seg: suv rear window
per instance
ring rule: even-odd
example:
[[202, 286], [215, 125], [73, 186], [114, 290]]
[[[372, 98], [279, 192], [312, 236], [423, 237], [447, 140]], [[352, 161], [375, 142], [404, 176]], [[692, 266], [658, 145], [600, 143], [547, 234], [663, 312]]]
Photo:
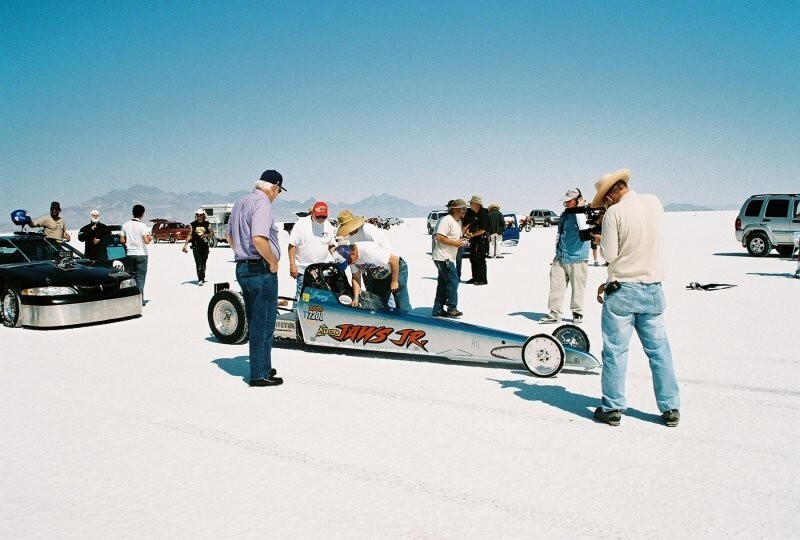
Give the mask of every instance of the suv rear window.
[[768, 202], [765, 214], [765, 218], [785, 218], [788, 216], [789, 206], [789, 199], [772, 199]]
[[764, 201], [761, 199], [753, 199], [748, 205], [745, 211], [745, 217], [759, 217]]

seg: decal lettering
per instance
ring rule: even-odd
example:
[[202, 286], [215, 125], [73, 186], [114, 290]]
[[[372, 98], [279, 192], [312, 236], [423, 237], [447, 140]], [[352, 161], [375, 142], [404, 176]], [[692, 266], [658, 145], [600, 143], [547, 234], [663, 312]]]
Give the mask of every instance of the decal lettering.
[[[360, 343], [365, 344], [380, 344], [388, 341], [396, 346], [408, 349], [411, 345], [415, 345], [427, 352], [426, 345], [428, 340], [423, 339], [426, 335], [425, 331], [412, 329], [405, 329], [397, 331], [393, 328], [382, 326], [370, 326], [347, 324], [343, 324], [334, 329], [329, 329], [324, 325], [319, 328], [317, 336], [328, 335], [340, 342], [350, 341], [355, 344]], [[388, 339], [394, 334], [398, 336], [394, 339]]]
[[322, 306], [310, 305], [306, 314], [306, 319], [311, 320], [320, 321], [320, 322], [324, 320], [323, 314], [324, 310]]

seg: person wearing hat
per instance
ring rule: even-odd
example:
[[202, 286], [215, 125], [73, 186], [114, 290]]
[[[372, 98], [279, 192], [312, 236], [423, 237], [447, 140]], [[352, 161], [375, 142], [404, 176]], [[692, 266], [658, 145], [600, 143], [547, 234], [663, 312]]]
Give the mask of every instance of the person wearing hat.
[[60, 216], [61, 207], [59, 202], [53, 201], [50, 206], [50, 213], [32, 221], [30, 226], [37, 227], [43, 227], [43, 232], [45, 237], [53, 239], [59, 242], [69, 242], [71, 238], [66, 229], [65, 221]]
[[288, 248], [288, 253], [291, 277], [296, 280], [296, 291], [295, 298], [299, 299], [302, 289], [305, 270], [311, 264], [333, 262], [332, 250], [336, 247], [335, 232], [333, 226], [328, 220], [328, 205], [322, 201], [316, 201], [312, 207], [309, 215], [298, 220], [291, 231]]
[[571, 287], [570, 307], [574, 324], [582, 324], [584, 295], [588, 274], [588, 261], [589, 243], [581, 239], [579, 231], [588, 228], [585, 215], [569, 211], [584, 204], [580, 189], [573, 188], [568, 190], [561, 200], [565, 208], [558, 223], [556, 249], [550, 272], [550, 285], [548, 303], [549, 314], [538, 321], [542, 324], [551, 324], [560, 322], [562, 318], [563, 302], [567, 286]]
[[232, 208], [226, 233], [226, 238], [234, 253], [237, 280], [240, 285], [245, 305], [249, 328], [249, 361], [250, 377], [248, 384], [253, 387], [279, 386], [283, 381], [272, 367], [271, 353], [275, 328], [278, 300], [278, 271], [281, 251], [273, 207], [273, 203], [279, 194], [284, 191], [282, 174], [274, 170], [266, 170], [255, 183], [255, 188], [252, 193], [239, 199]]
[[108, 226], [100, 222], [100, 212], [97, 208], [90, 211], [90, 223], [82, 227], [79, 231], [78, 240], [84, 242], [84, 253], [90, 260], [95, 260], [99, 251], [102, 239], [110, 234]]
[[[407, 287], [408, 273], [407, 265], [403, 259], [375, 242], [366, 241], [353, 243], [349, 245], [341, 245], [336, 248], [334, 257], [341, 270], [345, 270], [349, 263], [352, 276], [352, 287], [353, 293], [352, 306], [358, 307], [362, 283], [361, 276], [369, 270], [379, 274], [387, 274], [386, 279], [390, 280], [390, 291], [394, 298], [396, 308], [405, 311], [412, 311]], [[389, 292], [380, 297], [384, 307], [389, 307]]]
[[198, 280], [198, 286], [203, 286], [205, 282], [207, 262], [210, 250], [208, 240], [214, 234], [206, 217], [204, 209], [198, 208], [195, 214], [195, 219], [190, 224], [191, 234], [187, 236], [186, 240], [182, 249], [185, 254], [188, 250], [188, 245], [191, 242]]
[[432, 310], [432, 317], [459, 317], [464, 314], [457, 309], [459, 280], [456, 268], [458, 250], [468, 244], [467, 240], [462, 238], [461, 220], [465, 214], [468, 204], [462, 199], [455, 199], [447, 202], [448, 214], [440, 218], [435, 226], [434, 231], [432, 250], [432, 258], [438, 273], [436, 293]]
[[[337, 238], [340, 244], [351, 244], [355, 242], [374, 242], [392, 252], [392, 248], [386, 236], [376, 225], [366, 222], [365, 218], [360, 216], [354, 216], [350, 210], [346, 209], [337, 215], [339, 226], [337, 232]], [[391, 284], [389, 276], [369, 270], [362, 275], [365, 287], [368, 291], [382, 298], [385, 302], [387, 298], [392, 302], [396, 301], [391, 293]], [[390, 308], [394, 306], [387, 304]]]
[[469, 201], [470, 207], [465, 216], [463, 224], [466, 234], [470, 241], [470, 258], [472, 277], [465, 283], [477, 285], [488, 285], [486, 261], [489, 249], [489, 240], [488, 235], [489, 223], [488, 210], [483, 207], [483, 202], [481, 196], [473, 195]]
[[487, 232], [490, 241], [488, 258], [504, 258], [500, 253], [502, 247], [502, 242], [503, 232], [505, 228], [505, 220], [503, 214], [501, 213], [499, 204], [494, 203], [489, 205], [488, 209], [489, 227]]
[[619, 425], [622, 412], [626, 409], [625, 384], [629, 344], [632, 331], [636, 330], [649, 361], [656, 401], [664, 423], [671, 427], [677, 426], [680, 419], [680, 402], [679, 389], [665, 326], [664, 311], [666, 307], [662, 284], [664, 274], [662, 233], [664, 212], [662, 204], [655, 195], [637, 193], [629, 189], [630, 172], [627, 168], [602, 176], [595, 185], [596, 194], [590, 206], [607, 208], [602, 223], [602, 234], [593, 234], [603, 257], [609, 264], [601, 317], [601, 329], [603, 338], [601, 386], [602, 390], [601, 406], [595, 410], [594, 416], [597, 421], [612, 425]]

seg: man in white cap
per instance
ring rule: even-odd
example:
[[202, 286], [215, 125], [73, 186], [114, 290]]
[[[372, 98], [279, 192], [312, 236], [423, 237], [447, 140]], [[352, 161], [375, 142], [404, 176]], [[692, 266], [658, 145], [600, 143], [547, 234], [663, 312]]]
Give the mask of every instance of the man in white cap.
[[290, 236], [288, 250], [290, 276], [296, 280], [296, 291], [295, 298], [299, 299], [306, 269], [310, 264], [329, 262], [333, 262], [332, 250], [336, 247], [335, 230], [328, 220], [328, 205], [322, 201], [316, 201], [312, 207], [309, 215], [298, 220], [293, 227]]
[[581, 239], [580, 231], [588, 228], [585, 215], [568, 211], [584, 204], [580, 188], [571, 188], [561, 200], [566, 210], [559, 219], [555, 257], [552, 262], [550, 274], [550, 287], [548, 303], [549, 314], [538, 322], [542, 324], [559, 323], [562, 319], [563, 301], [567, 286], [571, 286], [571, 296], [570, 305], [573, 323], [580, 324], [583, 320], [583, 310], [584, 294], [588, 273], [588, 259], [589, 243]]
[[109, 228], [104, 224], [100, 222], [100, 212], [97, 208], [90, 211], [90, 223], [82, 227], [79, 231], [78, 240], [84, 242], [85, 247], [84, 252], [87, 257], [92, 260], [96, 260], [100, 246], [101, 240], [110, 234]]
[[602, 235], [594, 234], [602, 255], [609, 264], [602, 311], [601, 326], [603, 339], [601, 388], [602, 400], [594, 415], [597, 421], [619, 426], [622, 411], [626, 410], [625, 385], [627, 361], [630, 338], [633, 330], [637, 332], [649, 361], [657, 404], [666, 425], [671, 427], [678, 426], [680, 404], [679, 389], [665, 327], [664, 311], [666, 307], [662, 285], [663, 277], [663, 248], [662, 244], [663, 206], [655, 195], [640, 195], [629, 189], [630, 172], [627, 168], [602, 176], [595, 185], [597, 192], [590, 206], [607, 208], [602, 224]]
[[186, 254], [188, 245], [191, 242], [198, 280], [198, 286], [203, 286], [205, 282], [206, 270], [207, 262], [209, 254], [209, 248], [208, 239], [214, 234], [208, 221], [204, 209], [198, 208], [195, 214], [195, 220], [190, 223], [191, 234], [187, 236], [182, 251]]
[[470, 258], [472, 277], [465, 283], [476, 285], [488, 285], [486, 260], [489, 250], [489, 239], [488, 235], [489, 225], [489, 212], [483, 205], [482, 197], [473, 194], [469, 202], [471, 211], [466, 214], [462, 224], [470, 241], [469, 245], [470, 249], [469, 259]]

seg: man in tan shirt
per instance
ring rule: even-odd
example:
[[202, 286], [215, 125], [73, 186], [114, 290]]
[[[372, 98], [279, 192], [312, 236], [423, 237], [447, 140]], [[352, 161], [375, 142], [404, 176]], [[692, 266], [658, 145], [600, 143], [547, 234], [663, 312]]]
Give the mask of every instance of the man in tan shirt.
[[50, 214], [41, 217], [32, 221], [31, 225], [35, 227], [42, 227], [44, 230], [44, 236], [55, 240], [59, 242], [69, 242], [71, 238], [67, 232], [64, 220], [60, 216], [61, 207], [59, 202], [53, 201], [50, 207]]
[[628, 351], [631, 334], [635, 328], [649, 359], [657, 405], [667, 426], [678, 426], [680, 402], [678, 382], [674, 370], [671, 351], [665, 328], [664, 311], [666, 307], [662, 285], [663, 275], [663, 247], [662, 243], [663, 207], [655, 195], [640, 195], [629, 189], [630, 170], [622, 169], [603, 176], [596, 184], [596, 194], [590, 206], [607, 208], [602, 224], [602, 235], [593, 235], [604, 259], [609, 263], [605, 299], [602, 310], [601, 329], [603, 338], [602, 400], [594, 415], [597, 421], [619, 426], [622, 411], [626, 410], [625, 383]]

